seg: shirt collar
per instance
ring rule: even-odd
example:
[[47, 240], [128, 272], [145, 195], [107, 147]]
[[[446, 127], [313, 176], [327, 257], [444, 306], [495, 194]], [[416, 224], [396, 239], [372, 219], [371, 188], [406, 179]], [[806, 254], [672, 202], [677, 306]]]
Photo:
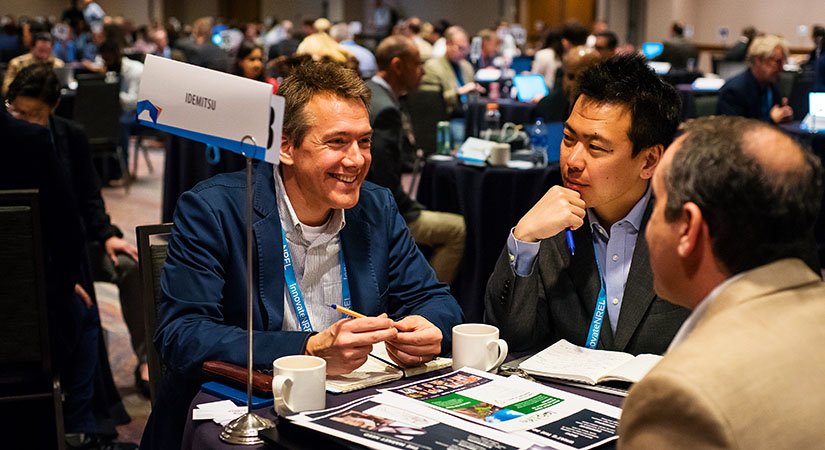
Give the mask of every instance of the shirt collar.
[[280, 165], [274, 165], [273, 170], [277, 193], [276, 196], [281, 222], [288, 239], [303, 241], [306, 245], [315, 244], [315, 245], [327, 242], [340, 232], [345, 226], [345, 217], [343, 209], [334, 209], [330, 217], [324, 226], [322, 233], [315, 241], [310, 242], [304, 237], [303, 230], [304, 224], [301, 223], [296, 214], [286, 192], [280, 172]]
[[719, 295], [722, 291], [738, 279], [742, 277], [743, 273], [740, 273], [729, 278], [714, 288], [699, 304], [691, 313], [679, 329], [668, 347], [668, 352], [679, 346], [686, 340], [688, 336], [696, 327], [701, 320], [706, 314], [711, 304]]
[[[652, 195], [652, 191], [649, 184], [646, 192], [633, 207], [626, 216], [614, 224], [614, 226], [624, 223], [629, 223], [638, 234], [641, 227], [641, 223], [649, 201]], [[586, 212], [591, 228], [592, 233], [606, 239], [610, 236], [599, 222], [597, 216], [592, 208], [587, 208]]]
[[400, 106], [399, 100], [396, 94], [388, 83], [388, 82], [378, 75], [374, 75], [370, 80], [377, 84], [383, 88], [388, 91], [396, 106]]

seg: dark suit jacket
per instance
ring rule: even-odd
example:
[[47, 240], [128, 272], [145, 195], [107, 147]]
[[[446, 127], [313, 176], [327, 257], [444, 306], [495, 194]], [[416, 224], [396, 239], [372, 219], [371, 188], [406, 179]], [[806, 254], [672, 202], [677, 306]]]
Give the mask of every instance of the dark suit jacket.
[[688, 60], [692, 58], [698, 63], [698, 49], [693, 43], [683, 37], [675, 37], [668, 40], [663, 43], [663, 50], [661, 54], [654, 58], [655, 61], [662, 61], [671, 63], [673, 69], [686, 69]]
[[373, 138], [371, 148], [372, 160], [367, 180], [390, 189], [397, 204], [399, 211], [408, 223], [416, 220], [424, 207], [405, 192], [401, 184], [401, 177], [404, 148], [408, 153], [411, 146], [409, 140], [405, 135], [402, 123], [402, 112], [393, 100], [392, 95], [387, 89], [372, 81], [367, 81], [367, 85], [372, 92], [370, 107], [370, 124], [373, 129]]
[[52, 115], [50, 119], [50, 126], [54, 140], [55, 148], [67, 178], [71, 184], [83, 223], [87, 240], [102, 243], [112, 236], [122, 237], [123, 235], [117, 227], [111, 224], [110, 218], [106, 211], [104, 202], [101, 195], [100, 182], [92, 160], [86, 135], [79, 127], [72, 122], [63, 118]]
[[770, 122], [770, 116], [762, 114], [762, 100], [768, 88], [772, 93], [772, 105], [777, 105], [781, 103], [781, 97], [775, 84], [770, 85], [763, 89], [749, 69], [728, 80], [719, 91], [716, 114], [721, 115], [738, 116]]
[[[145, 432], [141, 448], [178, 448], [188, 406], [199, 387], [199, 373], [203, 360], [219, 360], [245, 366], [247, 357], [246, 310], [246, 273], [245, 172], [217, 175], [199, 184], [179, 198], [166, 263], [161, 278], [162, 301], [159, 307], [155, 344], [170, 371], [161, 388], [161, 395]], [[362, 186], [358, 205], [345, 211], [346, 227], [339, 233], [348, 271], [353, 309], [372, 317], [386, 311], [393, 320], [415, 314], [425, 317], [443, 331], [442, 352], [451, 350], [451, 328], [462, 321], [462, 312], [446, 285], [439, 283], [423, 255], [419, 252], [388, 191], [366, 181]], [[254, 366], [259, 369], [271, 369], [272, 360], [285, 355], [304, 353], [309, 332], [281, 330], [284, 311], [284, 286], [281, 223], [277, 206], [272, 164], [256, 163], [254, 170], [254, 290]]]
[[[564, 233], [542, 241], [531, 276], [517, 277], [510, 265], [508, 252], [506, 246], [488, 283], [485, 298], [485, 322], [496, 325], [512, 350], [540, 350], [562, 339], [584, 347], [600, 287], [599, 275], [595, 260], [590, 224], [586, 219], [584, 225], [573, 232], [576, 251], [571, 257]], [[615, 337], [606, 318], [602, 327], [597, 348], [627, 352], [632, 354], [647, 353], [662, 354], [690, 312], [656, 296], [653, 287], [648, 248], [643, 234], [654, 203], [652, 198], [645, 212], [631, 263]]]

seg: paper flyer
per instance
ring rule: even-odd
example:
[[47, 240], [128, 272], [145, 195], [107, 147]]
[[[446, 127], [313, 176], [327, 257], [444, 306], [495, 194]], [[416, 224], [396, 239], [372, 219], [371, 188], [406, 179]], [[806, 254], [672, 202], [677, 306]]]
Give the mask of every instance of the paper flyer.
[[137, 106], [138, 123], [147, 126], [278, 165], [284, 107], [284, 98], [272, 95], [272, 88], [269, 84], [152, 55], [147, 55], [141, 80]]

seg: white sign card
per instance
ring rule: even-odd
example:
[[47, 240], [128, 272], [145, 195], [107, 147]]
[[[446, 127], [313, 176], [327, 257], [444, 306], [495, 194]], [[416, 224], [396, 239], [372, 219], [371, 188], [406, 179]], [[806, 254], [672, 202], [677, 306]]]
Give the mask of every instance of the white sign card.
[[237, 76], [151, 55], [147, 55], [141, 80], [137, 108], [138, 121], [143, 125], [218, 147], [278, 165], [280, 148], [284, 106], [284, 98], [272, 95], [272, 85]]

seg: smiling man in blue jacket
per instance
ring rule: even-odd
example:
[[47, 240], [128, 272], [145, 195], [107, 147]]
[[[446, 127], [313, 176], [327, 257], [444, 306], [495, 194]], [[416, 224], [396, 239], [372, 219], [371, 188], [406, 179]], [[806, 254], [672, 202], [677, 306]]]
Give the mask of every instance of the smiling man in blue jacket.
[[[463, 314], [446, 285], [440, 284], [410, 235], [389, 190], [363, 181], [370, 167], [371, 131], [368, 110], [370, 92], [355, 72], [333, 64], [310, 63], [296, 68], [278, 91], [286, 100], [280, 167], [260, 162], [254, 167], [253, 274], [254, 367], [270, 369], [273, 359], [289, 354], [310, 354], [326, 359], [328, 374], [348, 373], [363, 364], [374, 343], [385, 341], [390, 358], [403, 367], [419, 365], [450, 349], [451, 327], [461, 322]], [[213, 177], [180, 196], [166, 264], [161, 279], [162, 296], [155, 343], [169, 369], [142, 443], [142, 448], [171, 448], [179, 445], [188, 406], [199, 387], [199, 374], [202, 361], [217, 360], [246, 365], [245, 173], [241, 172]], [[353, 320], [330, 308], [331, 304], [345, 305], [369, 317]]]

